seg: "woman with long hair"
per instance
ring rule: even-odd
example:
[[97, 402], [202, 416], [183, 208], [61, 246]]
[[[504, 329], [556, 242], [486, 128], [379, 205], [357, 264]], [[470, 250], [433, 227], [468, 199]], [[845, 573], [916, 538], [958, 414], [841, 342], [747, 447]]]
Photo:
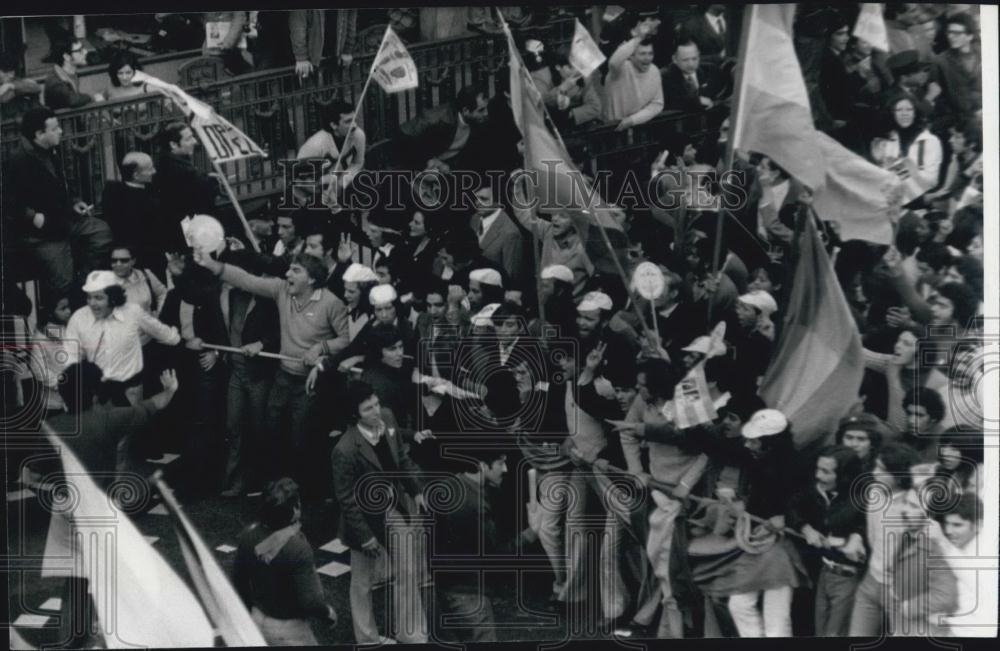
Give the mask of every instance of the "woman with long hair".
[[874, 139], [872, 143], [872, 156], [878, 164], [896, 173], [903, 182], [903, 205], [914, 201], [938, 185], [943, 155], [940, 140], [926, 128], [925, 120], [911, 99], [902, 95], [889, 102], [888, 128], [885, 137]]

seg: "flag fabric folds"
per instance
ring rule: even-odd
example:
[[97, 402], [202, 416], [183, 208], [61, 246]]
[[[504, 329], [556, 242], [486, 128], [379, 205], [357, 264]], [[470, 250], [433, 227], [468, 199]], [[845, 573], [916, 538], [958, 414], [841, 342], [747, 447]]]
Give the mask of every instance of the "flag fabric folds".
[[141, 71], [137, 71], [132, 79], [132, 84], [141, 84], [154, 88], [172, 100], [185, 114], [190, 120], [191, 127], [204, 147], [207, 155], [215, 163], [225, 163], [255, 156], [267, 157], [262, 148], [231, 123], [220, 115], [209, 105], [191, 96], [178, 86], [164, 82]]
[[761, 384], [759, 395], [769, 407], [783, 411], [791, 424], [796, 446], [800, 449], [818, 442], [835, 430], [837, 423], [856, 401], [864, 369], [863, 351], [857, 327], [812, 218], [807, 218], [799, 236], [799, 249], [786, 316], [775, 354]]
[[373, 68], [373, 75], [384, 91], [390, 94], [400, 92], [418, 87], [418, 77], [416, 65], [402, 41], [391, 27], [388, 27], [381, 44]]
[[827, 166], [825, 186], [815, 192], [812, 205], [821, 219], [838, 223], [840, 227], [840, 240], [845, 241], [856, 239], [889, 246], [893, 241], [893, 223], [898, 212], [900, 181], [895, 174], [872, 163], [851, 151], [824, 133], [816, 132], [816, 138]]
[[607, 202], [576, 167], [555, 129], [547, 119], [542, 99], [519, 57], [512, 37], [508, 30], [507, 37], [510, 50], [511, 100], [515, 120], [524, 138], [525, 171], [536, 176], [531, 181], [538, 210], [545, 212], [565, 211], [573, 218], [591, 260], [597, 270], [604, 273], [618, 273], [602, 236], [597, 229], [602, 227], [615, 250], [627, 248], [627, 239], [622, 226], [615, 218], [616, 209]]
[[[51, 429], [46, 426], [47, 437], [60, 456], [69, 500], [74, 505], [69, 512], [53, 512], [53, 527], [65, 534], [66, 558], [52, 560], [70, 562], [78, 576], [87, 577], [107, 648], [214, 647], [213, 628], [194, 594], [161, 556], [145, 539], [129, 518], [97, 484], [73, 452]], [[52, 549], [47, 543], [46, 556]]]
[[606, 61], [606, 57], [595, 42], [589, 32], [577, 18], [569, 57], [569, 62], [582, 76], [587, 77]]
[[871, 46], [884, 52], [889, 52], [888, 35], [883, 15], [883, 9], [881, 3], [862, 3], [861, 7], [852, 35], [868, 42]]
[[161, 478], [157, 477], [155, 481], [173, 522], [184, 558], [196, 589], [204, 607], [226, 645], [231, 647], [268, 646], [246, 607], [215, 558], [212, 552], [198, 534]]
[[816, 131], [807, 91], [792, 39], [792, 26], [795, 4], [748, 5], [744, 30], [744, 45], [740, 54], [740, 67], [737, 77], [738, 82], [733, 111], [732, 147], [765, 154], [814, 191], [824, 183], [824, 166], [821, 150], [815, 138]]

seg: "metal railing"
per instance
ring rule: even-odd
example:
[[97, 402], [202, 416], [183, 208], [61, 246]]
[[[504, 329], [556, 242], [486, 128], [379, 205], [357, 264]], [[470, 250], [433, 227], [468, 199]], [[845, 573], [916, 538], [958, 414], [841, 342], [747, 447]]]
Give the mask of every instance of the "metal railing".
[[[299, 144], [320, 127], [320, 109], [339, 97], [353, 104], [361, 91], [374, 57], [368, 54], [345, 67], [321, 66], [317, 74], [302, 83], [291, 68], [257, 72], [189, 89], [190, 93], [208, 103], [269, 153], [266, 159], [248, 159], [224, 166], [237, 197], [243, 200], [275, 194], [281, 190], [281, 169], [274, 161], [294, 156]], [[142, 151], [155, 156], [159, 148], [154, 144], [166, 123], [184, 117], [171, 101], [157, 94], [148, 94], [57, 112], [64, 132], [60, 154], [70, 192], [101, 210], [101, 195], [106, 181], [119, 178], [118, 165], [125, 152]], [[461, 87], [474, 83], [483, 84], [493, 93], [497, 91], [498, 74], [507, 62], [507, 45], [503, 36], [480, 35], [412, 45], [409, 49], [420, 74], [419, 88], [389, 96], [372, 84], [357, 117], [370, 146], [380, 142], [382, 152], [398, 126], [424, 110], [452, 99]], [[574, 138], [586, 137], [593, 165], [600, 169], [628, 157], [642, 157], [672, 131], [699, 132], [708, 128], [704, 115], [662, 115], [645, 125], [618, 133], [613, 126], [601, 126], [572, 134]], [[0, 151], [5, 159], [20, 142], [16, 122], [5, 122], [0, 127]], [[553, 48], [572, 39], [573, 19], [552, 21], [548, 41]], [[207, 172], [210, 168], [206, 160], [195, 161]], [[379, 160], [369, 160], [368, 166], [378, 168]]]

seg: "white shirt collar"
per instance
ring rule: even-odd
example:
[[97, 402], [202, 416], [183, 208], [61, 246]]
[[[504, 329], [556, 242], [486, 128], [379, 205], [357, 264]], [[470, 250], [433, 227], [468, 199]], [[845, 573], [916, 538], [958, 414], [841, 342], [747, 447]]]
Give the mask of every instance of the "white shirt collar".
[[377, 445], [379, 442], [386, 429], [383, 423], [378, 430], [374, 431], [370, 430], [358, 422], [357, 427], [359, 431], [366, 440], [368, 442], [373, 446]]
[[486, 217], [482, 218], [482, 225], [483, 235], [489, 229], [496, 220], [500, 214], [501, 210], [502, 209], [498, 208], [496, 210]]

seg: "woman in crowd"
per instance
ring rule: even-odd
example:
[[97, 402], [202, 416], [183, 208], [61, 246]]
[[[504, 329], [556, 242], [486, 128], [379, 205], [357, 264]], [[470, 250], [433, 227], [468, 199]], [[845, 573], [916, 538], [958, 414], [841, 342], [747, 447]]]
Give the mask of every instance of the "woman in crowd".
[[601, 97], [594, 74], [584, 77], [570, 64], [568, 48], [564, 46], [555, 52], [549, 53], [539, 40], [527, 40], [525, 60], [536, 86], [542, 95], [545, 104], [557, 127], [561, 129], [571, 129], [582, 126], [600, 118], [602, 113]]
[[141, 95], [146, 92], [142, 85], [133, 85], [132, 80], [136, 72], [143, 70], [135, 54], [126, 49], [116, 50], [109, 63], [108, 74], [111, 84], [107, 89], [105, 95], [108, 100], [114, 100]]
[[348, 310], [349, 339], [354, 340], [373, 317], [371, 306], [369, 302], [369, 292], [377, 283], [377, 277], [371, 269], [358, 263], [352, 263], [344, 273], [344, 301]]
[[880, 165], [895, 172], [903, 182], [903, 202], [907, 205], [938, 185], [940, 169], [942, 162], [942, 147], [939, 139], [927, 129], [924, 122], [925, 116], [920, 115], [913, 101], [907, 97], [901, 96], [890, 102], [889, 131], [885, 138], [876, 138], [872, 146], [872, 155]]
[[133, 252], [132, 246], [126, 243], [117, 243], [112, 245], [110, 262], [112, 270], [119, 280], [120, 285], [124, 288], [128, 302], [139, 305], [145, 312], [157, 316], [162, 307], [168, 290], [150, 269], [135, 269], [136, 257]]

